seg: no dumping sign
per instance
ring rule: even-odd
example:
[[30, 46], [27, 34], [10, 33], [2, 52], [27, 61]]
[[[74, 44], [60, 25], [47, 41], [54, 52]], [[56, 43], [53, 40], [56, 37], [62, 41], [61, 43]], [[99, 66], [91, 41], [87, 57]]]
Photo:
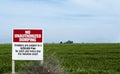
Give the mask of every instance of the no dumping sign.
[[43, 60], [43, 30], [41, 29], [13, 29], [12, 45], [12, 60]]

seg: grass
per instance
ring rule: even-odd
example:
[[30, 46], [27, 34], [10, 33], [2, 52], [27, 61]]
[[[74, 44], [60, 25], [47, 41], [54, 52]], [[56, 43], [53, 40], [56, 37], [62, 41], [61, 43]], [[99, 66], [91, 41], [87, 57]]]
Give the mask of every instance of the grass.
[[[70, 74], [120, 74], [120, 44], [45, 44], [44, 46], [45, 56], [44, 54], [45, 58], [47, 53], [48, 54], [56, 53], [57, 56], [60, 61], [63, 68]], [[0, 44], [0, 74], [2, 73], [6, 73], [11, 72], [11, 58], [12, 60], [11, 55], [12, 50], [11, 48], [11, 44]], [[17, 61], [16, 64], [16, 70], [19, 71], [23, 63], [27, 62], [29, 61]]]

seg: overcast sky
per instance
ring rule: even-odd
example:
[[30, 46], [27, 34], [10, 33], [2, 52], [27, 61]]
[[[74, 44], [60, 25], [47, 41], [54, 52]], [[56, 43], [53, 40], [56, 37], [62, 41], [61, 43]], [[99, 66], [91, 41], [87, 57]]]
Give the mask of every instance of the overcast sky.
[[96, 43], [113, 43], [120, 42], [120, 0], [0, 0], [0, 26], [1, 24], [0, 31], [0, 43], [11, 43], [12, 35], [12, 29], [15, 28], [43, 28], [44, 30], [44, 41], [47, 43], [64, 41], [71, 40], [78, 43], [85, 42]]

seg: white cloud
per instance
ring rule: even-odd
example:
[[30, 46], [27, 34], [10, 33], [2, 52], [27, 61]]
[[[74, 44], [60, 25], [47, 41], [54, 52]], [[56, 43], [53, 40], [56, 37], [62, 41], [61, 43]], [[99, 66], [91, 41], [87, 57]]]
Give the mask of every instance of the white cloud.
[[76, 6], [75, 10], [77, 7], [78, 10], [75, 11], [79, 11], [80, 13], [80, 9], [82, 13], [84, 10], [85, 14], [87, 12], [93, 14], [91, 13], [95, 14], [108, 15], [112, 15], [117, 14], [118, 16], [120, 12], [119, 8], [120, 10], [120, 3], [119, 5], [120, 1], [120, 0], [69, 0], [69, 4], [70, 3], [74, 6]]
[[95, 10], [99, 9], [99, 10], [103, 9], [104, 6], [101, 2], [93, 0], [69, 0], [70, 3], [75, 5], [81, 8], [86, 8], [84, 9], [92, 10], [97, 9]]
[[91, 0], [69, 0], [70, 2], [76, 5], [77, 3], [77, 5], [82, 6], [91, 7], [89, 6], [95, 7], [101, 5], [99, 2]]
[[59, 16], [59, 14], [60, 14], [65, 11], [62, 11], [62, 8], [55, 6], [53, 6], [48, 3], [43, 2], [39, 2], [37, 3], [33, 1], [31, 2], [27, 1], [29, 2], [23, 2], [25, 1], [19, 2], [20, 1], [16, 2], [1, 2], [0, 5], [0, 9], [2, 10], [0, 10], [2, 14], [4, 14], [16, 16], [22, 16], [22, 17], [26, 16], [41, 17], [48, 17], [55, 16]]

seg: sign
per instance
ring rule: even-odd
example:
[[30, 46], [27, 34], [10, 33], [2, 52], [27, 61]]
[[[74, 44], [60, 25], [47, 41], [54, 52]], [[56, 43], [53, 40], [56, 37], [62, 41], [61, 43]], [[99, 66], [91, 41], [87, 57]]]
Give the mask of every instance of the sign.
[[43, 60], [43, 30], [41, 29], [13, 29], [13, 33], [12, 42], [13, 40], [12, 47], [12, 60]]

